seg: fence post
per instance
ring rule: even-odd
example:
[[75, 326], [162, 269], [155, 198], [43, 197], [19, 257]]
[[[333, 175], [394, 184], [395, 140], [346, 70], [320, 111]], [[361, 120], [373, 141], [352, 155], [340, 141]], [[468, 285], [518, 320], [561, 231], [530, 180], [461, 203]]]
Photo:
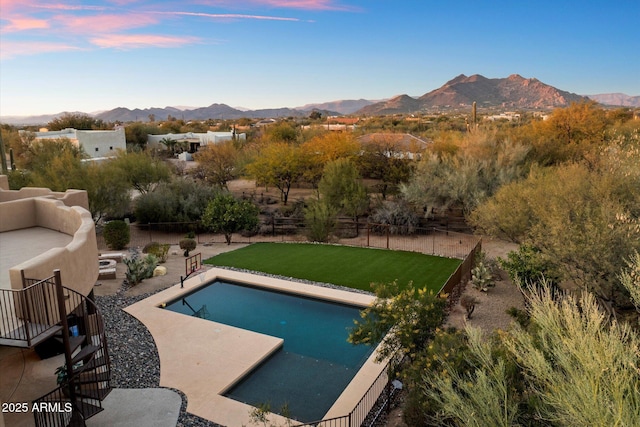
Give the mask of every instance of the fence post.
[[435, 228], [433, 228], [432, 235], [432, 255], [435, 255], [435, 246], [436, 232]]
[[388, 223], [386, 226], [386, 249], [389, 249], [390, 233], [390, 226]]
[[370, 245], [370, 235], [371, 223], [367, 224], [367, 232], [366, 247], [369, 247]]

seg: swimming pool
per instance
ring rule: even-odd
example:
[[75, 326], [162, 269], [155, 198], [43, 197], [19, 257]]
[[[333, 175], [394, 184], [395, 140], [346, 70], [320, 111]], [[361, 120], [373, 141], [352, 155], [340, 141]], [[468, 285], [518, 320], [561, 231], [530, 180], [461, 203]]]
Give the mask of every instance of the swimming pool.
[[268, 403], [272, 411], [278, 413], [283, 406], [287, 406], [288, 416], [304, 422], [321, 419], [353, 378], [373, 350], [371, 346], [355, 346], [347, 342], [348, 330], [353, 324], [354, 319], [359, 318], [362, 307], [331, 302], [235, 283], [216, 280], [192, 293], [184, 295], [164, 307], [169, 310], [284, 339], [283, 347], [225, 392], [225, 396], [254, 406]]

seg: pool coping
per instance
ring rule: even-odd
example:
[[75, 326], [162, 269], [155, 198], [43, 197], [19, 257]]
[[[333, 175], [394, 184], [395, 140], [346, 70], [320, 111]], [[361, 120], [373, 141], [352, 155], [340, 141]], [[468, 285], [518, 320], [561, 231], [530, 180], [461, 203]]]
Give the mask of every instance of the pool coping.
[[[191, 413], [219, 424], [228, 426], [247, 425], [251, 424], [250, 413], [253, 407], [221, 395], [254, 368], [282, 346], [282, 339], [162, 309], [162, 306], [217, 279], [243, 283], [268, 289], [346, 304], [367, 307], [376, 299], [373, 295], [359, 293], [248, 273], [217, 268], [213, 268], [184, 281], [184, 289], [178, 284], [127, 307], [125, 311], [135, 317], [145, 325], [153, 337], [160, 357], [160, 386], [181, 390], [187, 397], [187, 411]], [[384, 363], [375, 363], [375, 350], [323, 418], [329, 418], [347, 415], [356, 405], [385, 367]], [[272, 413], [272, 422], [283, 424], [288, 420]]]

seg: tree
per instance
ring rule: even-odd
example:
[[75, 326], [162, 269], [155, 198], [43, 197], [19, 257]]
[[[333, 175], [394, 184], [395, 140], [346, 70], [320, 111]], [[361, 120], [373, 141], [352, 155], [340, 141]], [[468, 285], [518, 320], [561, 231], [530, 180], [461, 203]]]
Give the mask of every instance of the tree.
[[301, 145], [305, 165], [304, 180], [316, 187], [321, 179], [324, 168], [327, 163], [343, 158], [350, 159], [355, 159], [360, 151], [360, 146], [358, 142], [351, 133], [344, 133], [326, 132], [312, 138]]
[[593, 153], [603, 145], [606, 128], [608, 124], [605, 112], [595, 101], [586, 101], [588, 102], [572, 103], [569, 107], [555, 109], [546, 120], [533, 122], [524, 132], [533, 144], [532, 157], [538, 163], [544, 165], [550, 165], [562, 163], [568, 161], [579, 161]]
[[56, 131], [63, 130], [67, 128], [71, 128], [79, 130], [106, 129], [107, 127], [103, 121], [85, 114], [73, 113], [65, 113], [62, 115], [52, 120], [47, 124], [47, 128], [51, 131]]
[[129, 124], [125, 127], [125, 135], [126, 143], [142, 149], [146, 147], [149, 134], [157, 134], [161, 133], [158, 127], [154, 124], [138, 122], [133, 123]]
[[266, 185], [273, 185], [280, 190], [283, 203], [287, 204], [289, 194], [292, 184], [296, 182], [303, 176], [304, 170], [304, 164], [301, 153], [300, 148], [294, 145], [280, 142], [281, 143], [271, 143], [265, 146], [261, 149], [257, 158], [247, 165], [247, 172], [257, 181]]
[[33, 141], [28, 147], [27, 151], [23, 152], [23, 163], [30, 172], [30, 181], [32, 186], [49, 188], [55, 191], [65, 191], [70, 188], [79, 189], [84, 189], [87, 182], [86, 168], [82, 161], [86, 156], [80, 148], [67, 139], [57, 139], [59, 140]]
[[135, 201], [135, 215], [139, 223], [192, 223], [200, 220], [210, 202], [219, 194], [218, 190], [199, 182], [183, 178], [177, 178], [169, 182], [160, 183], [153, 191], [138, 196]]
[[22, 140], [22, 145], [17, 161], [19, 168], [24, 168], [36, 173], [44, 171], [51, 163], [55, 158], [63, 156], [67, 154], [71, 157], [79, 160], [87, 157], [82, 148], [75, 144], [66, 138], [62, 138], [50, 140], [36, 140], [34, 133], [27, 133]]
[[414, 167], [414, 162], [408, 159], [402, 157], [404, 153], [398, 152], [398, 147], [390, 141], [388, 144], [380, 142], [376, 143], [371, 143], [364, 145], [363, 150], [357, 161], [360, 172], [363, 176], [381, 181], [378, 187], [384, 200], [390, 192], [396, 192], [400, 183], [408, 181], [412, 174]]
[[210, 201], [202, 217], [202, 224], [213, 232], [222, 232], [228, 245], [231, 245], [232, 234], [244, 230], [252, 230], [256, 228], [258, 224], [259, 209], [252, 202], [244, 200], [239, 201], [229, 194], [221, 194]]
[[122, 218], [129, 210], [131, 201], [128, 188], [127, 183], [120, 179], [118, 173], [113, 168], [111, 162], [108, 161], [104, 163], [90, 163], [86, 164], [86, 181], [83, 187], [88, 192], [89, 205], [89, 209], [95, 222], [98, 223], [103, 217], [107, 216], [113, 218]]
[[538, 260], [574, 283], [598, 295], [602, 304], [622, 311], [630, 308], [629, 298], [617, 279], [617, 274], [624, 265], [624, 256], [640, 249], [640, 222], [633, 212], [634, 207], [640, 206], [640, 195], [625, 194], [621, 189], [629, 189], [629, 181], [640, 183], [640, 173], [617, 178], [618, 173], [605, 170], [594, 170], [583, 164], [571, 164], [533, 172], [525, 181], [508, 185], [496, 193], [495, 197], [478, 208], [471, 217], [471, 222], [481, 230], [492, 235], [509, 236], [516, 241], [530, 244], [541, 252]]
[[142, 151], [133, 151], [129, 152], [123, 151], [119, 151], [115, 159], [111, 160], [114, 171], [117, 171], [119, 177], [127, 183], [134, 189], [143, 194], [147, 193], [153, 189], [158, 183], [169, 181], [170, 177], [170, 168], [162, 161], [153, 157], [146, 152]]
[[316, 199], [310, 201], [305, 209], [305, 222], [307, 227], [309, 240], [316, 242], [327, 242], [331, 233], [334, 229], [336, 222], [336, 213], [334, 208], [330, 206], [322, 200]]
[[238, 158], [238, 151], [235, 146], [233, 141], [226, 141], [216, 144], [209, 144], [198, 151], [193, 157], [198, 163], [196, 175], [202, 178], [207, 182], [219, 188], [226, 189], [228, 181], [235, 179], [237, 175], [236, 163]]
[[427, 289], [417, 288], [411, 283], [403, 289], [395, 282], [387, 284], [377, 284], [373, 285], [377, 297], [373, 304], [362, 312], [360, 320], [355, 321], [355, 325], [349, 336], [349, 341], [355, 344], [374, 344], [380, 342], [377, 359], [381, 361], [397, 354], [407, 355], [411, 359], [415, 359], [420, 352], [424, 350], [433, 336], [437, 327], [441, 325], [444, 318], [444, 307], [447, 301]]
[[343, 158], [328, 163], [325, 167], [323, 175], [318, 187], [321, 198], [329, 206], [333, 207], [336, 211], [341, 212], [355, 219], [366, 211], [369, 205], [369, 198], [365, 187], [361, 182], [357, 169], [351, 161]]
[[175, 152], [175, 148], [177, 143], [177, 141], [171, 138], [167, 137], [163, 137], [159, 142], [164, 145], [166, 146], [172, 156]]
[[267, 137], [269, 141], [274, 142], [279, 142], [292, 143], [296, 142], [298, 135], [296, 129], [287, 122], [281, 122], [267, 127], [266, 132]]
[[439, 156], [435, 154], [427, 155], [419, 162], [411, 179], [405, 184], [401, 184], [400, 189], [405, 199], [424, 207], [435, 207], [445, 209], [451, 207], [461, 207], [467, 215], [505, 184], [516, 180], [526, 174], [527, 168], [526, 158], [530, 148], [520, 143], [499, 140], [491, 133], [474, 132], [469, 134], [455, 154], [446, 154]]

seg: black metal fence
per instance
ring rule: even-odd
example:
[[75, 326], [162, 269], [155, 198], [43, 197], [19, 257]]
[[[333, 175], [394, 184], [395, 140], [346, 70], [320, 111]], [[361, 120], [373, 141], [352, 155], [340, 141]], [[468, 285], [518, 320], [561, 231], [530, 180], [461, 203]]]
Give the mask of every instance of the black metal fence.
[[396, 393], [400, 390], [399, 383], [395, 382], [391, 374], [392, 368], [400, 363], [398, 358], [392, 358], [386, 364], [384, 368], [349, 414], [343, 416], [300, 424], [295, 425], [294, 427], [365, 427], [374, 426], [383, 414], [387, 414], [390, 408]]
[[[339, 220], [329, 242], [349, 246], [379, 248], [417, 252], [445, 257], [463, 259], [472, 251], [479, 240], [477, 236], [434, 227], [417, 227], [411, 230], [411, 234], [398, 234], [392, 225], [357, 222], [350, 220]], [[226, 244], [225, 235], [204, 231], [199, 223], [151, 223], [149, 224], [131, 224], [130, 231], [131, 236], [129, 247], [142, 248], [150, 242], [177, 245], [188, 233], [192, 234], [199, 245]], [[307, 228], [302, 220], [295, 218], [279, 218], [267, 223], [263, 223], [257, 232], [232, 234], [232, 243], [283, 242], [302, 242], [309, 241]], [[103, 250], [108, 249], [102, 234], [97, 234], [98, 247]]]

